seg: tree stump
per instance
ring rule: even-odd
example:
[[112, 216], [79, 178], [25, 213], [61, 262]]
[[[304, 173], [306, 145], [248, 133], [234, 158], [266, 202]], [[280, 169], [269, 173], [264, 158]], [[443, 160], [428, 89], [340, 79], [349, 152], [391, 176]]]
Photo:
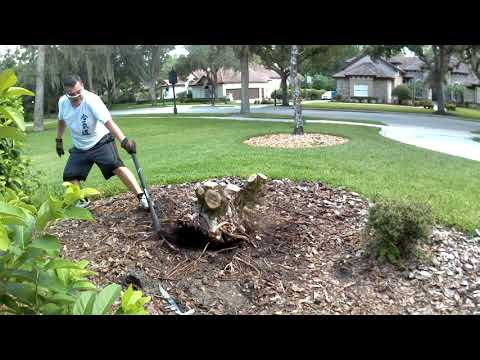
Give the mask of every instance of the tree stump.
[[208, 238], [208, 241], [214, 244], [223, 244], [245, 240], [249, 240], [249, 235], [254, 229], [256, 225], [255, 217], [255, 208], [261, 197], [263, 187], [267, 180], [265, 175], [258, 173], [250, 176], [246, 182], [241, 186], [237, 186], [233, 184], [223, 185], [213, 181], [206, 181], [200, 184], [195, 188], [196, 202], [196, 213], [191, 216], [192, 221], [194, 228]]

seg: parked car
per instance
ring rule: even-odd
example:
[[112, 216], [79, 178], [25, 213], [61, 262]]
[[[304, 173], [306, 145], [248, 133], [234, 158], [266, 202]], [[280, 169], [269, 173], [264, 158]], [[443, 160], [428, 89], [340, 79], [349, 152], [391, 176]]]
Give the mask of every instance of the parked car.
[[336, 91], [328, 91], [324, 93], [321, 97], [322, 100], [332, 100], [336, 95]]

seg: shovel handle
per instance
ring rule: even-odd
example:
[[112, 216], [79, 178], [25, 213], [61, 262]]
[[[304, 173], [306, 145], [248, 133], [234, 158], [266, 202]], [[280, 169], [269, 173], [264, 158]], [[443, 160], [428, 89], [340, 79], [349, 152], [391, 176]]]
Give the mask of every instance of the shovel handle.
[[135, 153], [131, 154], [136, 170], [136, 171], [141, 183], [142, 189], [147, 199], [148, 204], [152, 220], [154, 231], [158, 233], [160, 232], [160, 223], [158, 217], [156, 213], [149, 194], [147, 188], [142, 172], [142, 171]]

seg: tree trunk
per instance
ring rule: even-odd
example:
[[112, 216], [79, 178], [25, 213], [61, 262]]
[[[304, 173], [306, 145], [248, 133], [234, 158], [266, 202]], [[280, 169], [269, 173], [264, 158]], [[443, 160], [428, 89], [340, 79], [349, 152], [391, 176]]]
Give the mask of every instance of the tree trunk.
[[148, 83], [149, 91], [150, 96], [152, 101], [152, 106], [155, 107], [156, 105], [156, 96], [155, 81], [153, 81]]
[[282, 106], [289, 106], [288, 96], [288, 92], [287, 83], [288, 73], [285, 71], [284, 70], [281, 74], [281, 80], [282, 100]]
[[299, 82], [297, 70], [298, 70], [298, 45], [292, 45], [291, 54], [290, 74], [292, 87], [292, 92], [294, 111], [294, 126], [293, 135], [304, 135], [304, 127], [302, 114], [301, 109], [301, 100]]
[[447, 113], [445, 109], [445, 103], [444, 86], [443, 81], [439, 81], [438, 85], [437, 86], [437, 109], [436, 113], [441, 114], [445, 114]]
[[44, 129], [43, 119], [44, 115], [44, 93], [45, 71], [45, 59], [46, 45], [38, 45], [38, 54], [36, 70], [36, 92], [34, 114], [34, 131], [43, 131]]
[[249, 61], [249, 50], [248, 45], [244, 45], [242, 50], [240, 59], [241, 77], [241, 107], [240, 114], [250, 114], [249, 97], [248, 91], [249, 85], [249, 67], [248, 69]]
[[89, 89], [89, 91], [94, 92], [92, 77], [93, 69], [93, 65], [88, 55], [86, 57], [86, 66], [87, 78]]

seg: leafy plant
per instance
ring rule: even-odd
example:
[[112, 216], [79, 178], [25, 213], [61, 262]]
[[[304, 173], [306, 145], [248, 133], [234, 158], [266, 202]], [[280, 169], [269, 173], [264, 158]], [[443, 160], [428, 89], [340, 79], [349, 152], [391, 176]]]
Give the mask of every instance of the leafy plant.
[[401, 104], [407, 100], [411, 99], [412, 95], [411, 96], [411, 91], [407, 85], [401, 84], [394, 88], [391, 95], [397, 97]]
[[26, 89], [14, 86], [17, 81], [15, 74], [12, 70], [8, 69], [0, 73], [0, 192], [4, 192], [6, 188], [31, 194], [37, 188], [39, 184], [37, 176], [30, 170], [31, 161], [23, 157], [22, 152], [23, 146], [25, 126], [21, 97], [26, 95], [31, 96], [35, 96], [32, 92]]
[[[49, 224], [58, 219], [72, 219], [91, 220], [92, 216], [87, 209], [74, 207], [75, 202], [80, 199], [98, 194], [96, 190], [88, 188], [80, 189], [78, 185], [64, 182], [65, 194], [61, 200], [48, 193], [35, 198], [34, 203], [42, 203], [39, 207], [24, 203], [21, 198], [9, 191], [7, 196], [0, 197], [0, 312], [20, 314], [111, 314], [113, 304], [121, 293], [121, 286], [112, 284], [97, 292], [96, 286], [87, 278], [95, 273], [87, 269], [88, 260], [72, 261], [60, 258], [60, 245], [57, 238], [44, 232]], [[125, 305], [124, 313], [140, 313], [138, 303], [125, 300], [130, 306]]]
[[433, 219], [431, 209], [428, 205], [404, 201], [385, 200], [376, 203], [375, 206], [370, 209], [366, 231], [369, 242], [369, 246], [377, 258], [381, 261], [386, 259], [392, 263], [396, 263], [400, 260], [409, 258], [415, 255], [416, 246], [419, 241], [423, 241], [428, 239], [432, 231]]
[[456, 111], [456, 104], [452, 102], [451, 103], [447, 103], [445, 104], [445, 108], [450, 111]]
[[128, 288], [124, 293], [121, 299], [120, 307], [115, 314], [122, 315], [147, 315], [148, 313], [143, 306], [150, 301], [151, 297], [144, 297], [141, 291], [133, 290], [131, 283]]

